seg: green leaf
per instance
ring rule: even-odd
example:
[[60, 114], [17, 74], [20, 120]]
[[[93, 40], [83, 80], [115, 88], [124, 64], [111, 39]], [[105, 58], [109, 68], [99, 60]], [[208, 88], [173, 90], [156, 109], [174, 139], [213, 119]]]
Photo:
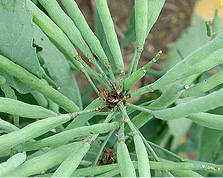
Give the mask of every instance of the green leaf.
[[61, 89], [59, 91], [66, 96], [81, 108], [82, 108], [82, 102], [78, 86], [74, 76], [65, 57], [51, 42], [46, 35], [42, 32], [38, 26], [34, 24], [34, 44], [42, 48], [42, 50], [38, 52], [38, 56], [42, 59], [44, 60], [44, 66], [47, 70], [54, 81], [59, 85]]
[[186, 57], [195, 50], [199, 47], [205, 44], [207, 41], [206, 29], [204, 20], [201, 19], [196, 16], [193, 16], [192, 21], [192, 26], [191, 26], [184, 31], [176, 42], [169, 44], [169, 47], [170, 51], [167, 56], [167, 60], [165, 62], [164, 60], [163, 66], [162, 64], [163, 69], [168, 70], [180, 61], [181, 61], [181, 56], [180, 58], [179, 51], [185, 59], [185, 57]]
[[26, 5], [25, 0], [0, 0], [0, 53], [19, 65], [26, 69], [30, 72], [40, 77], [42, 76], [41, 68], [36, 55], [35, 50], [32, 46], [33, 36], [32, 20], [32, 16], [31, 12], [27, 9]]

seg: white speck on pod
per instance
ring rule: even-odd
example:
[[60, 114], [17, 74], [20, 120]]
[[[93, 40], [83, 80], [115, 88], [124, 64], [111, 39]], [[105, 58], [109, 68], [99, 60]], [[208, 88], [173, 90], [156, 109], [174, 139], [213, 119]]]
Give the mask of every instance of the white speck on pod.
[[57, 90], [60, 90], [61, 88], [62, 87], [58, 87]]
[[22, 8], [24, 8], [25, 7], [25, 3], [22, 3]]
[[189, 85], [186, 84], [184, 87], [185, 89], [189, 89]]
[[202, 165], [202, 168], [205, 168], [205, 165]]

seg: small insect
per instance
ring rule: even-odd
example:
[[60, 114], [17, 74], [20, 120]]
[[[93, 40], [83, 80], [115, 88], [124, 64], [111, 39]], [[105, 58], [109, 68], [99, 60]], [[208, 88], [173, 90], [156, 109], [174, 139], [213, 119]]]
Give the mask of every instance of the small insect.
[[112, 148], [105, 148], [103, 151], [103, 156], [101, 160], [101, 161], [104, 165], [109, 164], [115, 163], [116, 161], [115, 156], [114, 158], [114, 153]]
[[114, 105], [115, 107], [120, 100], [123, 104], [125, 102], [126, 98], [125, 94], [124, 96], [118, 89], [117, 90], [115, 86], [112, 86], [112, 90], [110, 91], [105, 90], [105, 89], [100, 92], [99, 94], [101, 98], [101, 100], [107, 104], [111, 109], [114, 108]]

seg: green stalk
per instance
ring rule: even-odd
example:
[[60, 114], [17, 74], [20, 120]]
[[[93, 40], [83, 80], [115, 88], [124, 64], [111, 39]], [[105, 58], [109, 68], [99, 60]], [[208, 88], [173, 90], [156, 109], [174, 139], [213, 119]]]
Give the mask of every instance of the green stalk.
[[[160, 162], [150, 161], [150, 168], [154, 170], [162, 170], [164, 171], [168, 170], [172, 172], [173, 170], [173, 173], [179, 171], [189, 171], [194, 170], [200, 171], [204, 170], [210, 172], [220, 174], [218, 175], [222, 174], [223, 170], [223, 168], [222, 170], [223, 165], [218, 165], [210, 163], [201, 162], [195, 161], [179, 163], [169, 161], [162, 159], [162, 162]], [[82, 177], [90, 175], [96, 175], [109, 172], [113, 170], [119, 170], [118, 166], [118, 162], [114, 164], [106, 165], [93, 167], [87, 168], [82, 168], [78, 169], [73, 172], [72, 176], [78, 177]], [[133, 163], [133, 164], [136, 169], [138, 169], [138, 165], [137, 161]]]
[[147, 109], [143, 107], [135, 105], [128, 103], [126, 105], [131, 108], [135, 110], [137, 110], [145, 112], [152, 114], [152, 110]]
[[132, 73], [129, 77], [125, 79], [124, 84], [124, 91], [127, 91], [134, 85], [143, 77], [144, 77], [147, 71], [160, 57], [162, 52], [160, 51], [156, 56], [156, 57], [152, 59], [152, 60], [142, 67], [136, 71]]
[[[85, 68], [80, 62], [79, 65], [80, 63], [80, 67], [77, 66], [77, 67], [86, 78], [97, 95], [99, 95], [99, 92], [97, 88], [93, 82], [89, 75], [90, 72], [87, 70]], [[78, 61], [74, 60], [75, 59], [71, 57], [69, 58], [71, 62], [74, 66], [75, 66]]]
[[79, 55], [78, 54], [75, 58], [74, 56], [74, 59], [80, 62], [90, 74], [98, 80], [103, 86], [103, 88], [104, 86], [107, 90], [109, 86], [110, 87], [108, 83], [109, 81], [104, 78], [103, 78], [91, 68], [87, 65]]

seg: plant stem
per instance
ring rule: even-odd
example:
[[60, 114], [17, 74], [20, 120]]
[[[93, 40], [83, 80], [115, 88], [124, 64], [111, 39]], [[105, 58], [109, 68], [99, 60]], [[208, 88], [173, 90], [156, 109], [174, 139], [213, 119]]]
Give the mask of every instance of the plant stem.
[[98, 80], [103, 86], [103, 88], [104, 86], [107, 90], [109, 85], [106, 81], [105, 78], [103, 78], [96, 72], [85, 63], [82, 58], [78, 55], [79, 56], [75, 56], [74, 59], [80, 62], [90, 74]]
[[134, 72], [136, 71], [138, 65], [139, 59], [140, 59], [143, 48], [144, 47], [138, 47], [135, 49], [136, 53], [131, 61], [129, 69], [129, 74], [128, 72], [129, 76]]
[[153, 92], [154, 92], [154, 89], [150, 86], [152, 85], [148, 85], [143, 87], [142, 87], [136, 90], [131, 93], [130, 94], [131, 98], [141, 95], [146, 93]]
[[74, 118], [78, 116], [79, 115], [81, 115], [89, 113], [96, 111], [101, 110], [107, 107], [105, 106], [99, 106], [95, 108], [94, 108], [81, 111], [73, 113], [70, 114], [72, 118]]
[[95, 58], [91, 61], [101, 75], [102, 77], [103, 79], [104, 77], [104, 81], [105, 80], [107, 84], [109, 84], [110, 87], [110, 82], [107, 76], [100, 66]]
[[145, 112], [152, 114], [152, 110], [147, 109], [143, 107], [132, 104], [128, 103], [126, 103], [127, 106], [135, 110], [137, 110]]
[[[94, 90], [99, 97], [99, 92], [97, 88], [91, 79], [89, 75], [89, 71], [86, 71], [85, 67], [84, 66], [80, 64], [80, 67], [77, 66], [77, 67], [86, 78]], [[76, 65], [76, 61], [71, 57], [69, 58], [72, 64], [74, 64], [75, 67]]]
[[172, 156], [177, 159], [177, 160], [183, 162], [181, 161], [185, 161], [183, 160], [185, 159], [180, 156], [164, 148], [160, 147], [160, 146], [149, 141], [147, 141], [151, 146], [160, 150]]

